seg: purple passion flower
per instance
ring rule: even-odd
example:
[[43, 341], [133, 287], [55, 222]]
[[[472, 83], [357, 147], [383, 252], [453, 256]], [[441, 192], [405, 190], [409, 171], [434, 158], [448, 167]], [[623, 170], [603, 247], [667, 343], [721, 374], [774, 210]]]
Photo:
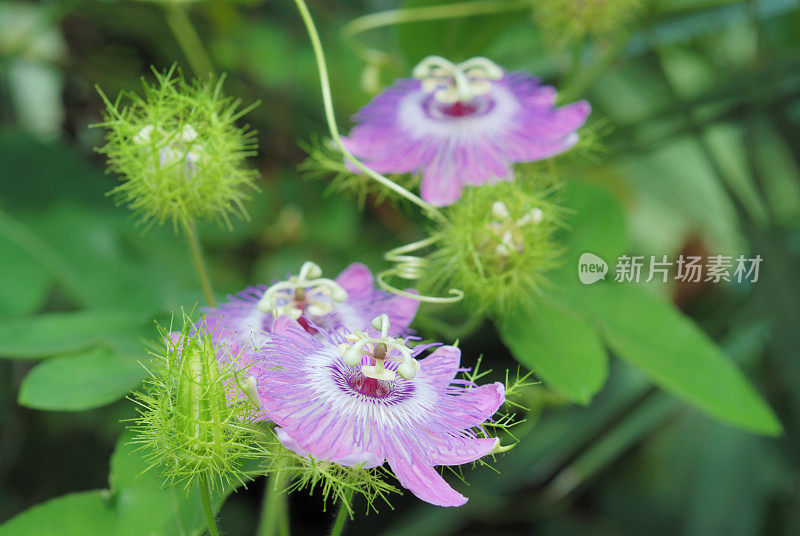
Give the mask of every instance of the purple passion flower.
[[312, 336], [289, 317], [276, 319], [270, 343], [255, 357], [259, 360], [258, 395], [265, 414], [276, 423], [278, 438], [285, 447], [300, 455], [333, 462], [343, 466], [377, 467], [387, 462], [400, 484], [424, 501], [441, 506], [460, 506], [467, 502], [466, 498], [449, 486], [434, 467], [438, 465], [458, 465], [474, 461], [499, 449], [499, 439], [483, 435], [481, 426], [496, 413], [505, 400], [505, 389], [501, 383], [480, 386], [458, 378], [460, 354], [458, 347], [442, 346], [418, 362], [415, 357], [430, 345], [419, 345], [412, 350], [402, 340], [390, 337], [388, 316], [373, 319], [370, 335], [360, 330], [350, 333], [325, 333], [323, 337]]
[[371, 319], [383, 313], [387, 313], [395, 329], [392, 334], [399, 335], [405, 332], [416, 314], [419, 304], [416, 300], [390, 294], [376, 289], [372, 273], [364, 264], [352, 263], [334, 280], [323, 278], [321, 269], [315, 263], [305, 262], [298, 275], [268, 287], [264, 285], [252, 286], [240, 292], [218, 307], [205, 309], [205, 320], [216, 340], [256, 349], [260, 348], [268, 341], [274, 318], [284, 314], [295, 319], [312, 334], [320, 330], [345, 329], [352, 330], [368, 325]]
[[566, 151], [578, 141], [577, 129], [583, 125], [590, 112], [589, 102], [583, 101], [555, 108], [556, 92], [553, 87], [541, 85], [539, 79], [522, 72], [509, 73], [485, 58], [473, 58], [457, 65], [434, 55], [422, 61], [413, 71], [414, 79], [401, 79], [377, 96], [353, 117], [358, 124], [344, 140], [345, 147], [371, 168], [380, 173], [422, 173], [421, 197], [435, 206], [447, 206], [458, 200], [465, 185], [478, 185], [513, 179], [512, 163], [538, 161]]

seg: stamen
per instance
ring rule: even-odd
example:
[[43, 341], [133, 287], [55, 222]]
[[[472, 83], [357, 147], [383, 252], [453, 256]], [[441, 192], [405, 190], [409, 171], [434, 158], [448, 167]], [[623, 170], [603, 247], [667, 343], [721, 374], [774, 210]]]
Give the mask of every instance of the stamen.
[[[348, 366], [356, 366], [361, 363], [363, 354], [367, 356], [376, 364], [361, 365], [361, 371], [364, 376], [375, 379], [389, 381], [394, 380], [398, 373], [403, 379], [410, 380], [414, 378], [420, 367], [419, 362], [411, 355], [411, 349], [406, 346], [402, 338], [389, 337], [388, 332], [390, 328], [388, 316], [384, 314], [373, 319], [372, 326], [381, 333], [379, 337], [370, 337], [360, 329], [344, 337], [353, 344], [340, 344], [339, 350], [344, 363]], [[396, 372], [386, 369], [384, 365], [384, 361], [402, 361]], [[389, 349], [394, 349], [400, 352], [401, 357], [388, 355]]]
[[348, 299], [347, 292], [333, 280], [321, 277], [322, 271], [320, 267], [312, 262], [305, 262], [297, 276], [291, 276], [288, 281], [279, 282], [269, 288], [264, 294], [258, 304], [258, 309], [263, 312], [270, 312], [275, 316], [287, 315], [297, 320], [306, 311], [312, 316], [318, 317], [327, 315], [333, 311], [335, 302], [342, 302]]
[[425, 92], [432, 93], [437, 101], [446, 104], [465, 103], [471, 101], [474, 97], [486, 94], [491, 90], [491, 81], [502, 79], [504, 70], [486, 58], [478, 57], [470, 59], [458, 64], [453, 63], [439, 56], [429, 56], [421, 61], [414, 69], [412, 73], [414, 77], [422, 80], [422, 87]]

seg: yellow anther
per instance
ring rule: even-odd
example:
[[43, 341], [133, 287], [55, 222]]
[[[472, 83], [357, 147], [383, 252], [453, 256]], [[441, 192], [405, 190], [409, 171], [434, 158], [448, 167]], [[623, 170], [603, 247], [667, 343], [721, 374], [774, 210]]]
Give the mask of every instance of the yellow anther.
[[290, 277], [288, 281], [279, 282], [267, 289], [258, 304], [258, 309], [264, 312], [272, 312], [273, 316], [288, 315], [294, 318], [299, 318], [306, 310], [310, 316], [324, 316], [332, 312], [336, 302], [342, 302], [348, 299], [347, 292], [333, 280], [321, 277], [322, 271], [320, 267], [312, 262], [305, 262], [298, 275]]
[[453, 104], [457, 102], [468, 102], [477, 96], [487, 94], [491, 89], [491, 81], [501, 79], [503, 75], [502, 69], [488, 59], [481, 57], [477, 57], [458, 64], [453, 63], [439, 56], [429, 56], [421, 61], [414, 69], [412, 73], [414, 77], [422, 80], [422, 87], [425, 92], [432, 93], [437, 101], [447, 104]]
[[[374, 364], [361, 365], [361, 371], [364, 376], [375, 379], [387, 381], [394, 380], [398, 374], [407, 381], [414, 378], [420, 367], [419, 363], [413, 358], [410, 348], [405, 345], [405, 341], [400, 337], [388, 337], [390, 327], [388, 315], [383, 314], [373, 319], [371, 324], [373, 328], [380, 331], [380, 335], [376, 337], [371, 337], [361, 330], [356, 330], [344, 338], [353, 344], [344, 343], [339, 345], [339, 352], [344, 363], [348, 366], [356, 366], [361, 363], [363, 355], [367, 355]], [[397, 372], [386, 369], [384, 363], [388, 361], [400, 361]], [[390, 349], [397, 350], [401, 356], [393, 356], [387, 355]]]

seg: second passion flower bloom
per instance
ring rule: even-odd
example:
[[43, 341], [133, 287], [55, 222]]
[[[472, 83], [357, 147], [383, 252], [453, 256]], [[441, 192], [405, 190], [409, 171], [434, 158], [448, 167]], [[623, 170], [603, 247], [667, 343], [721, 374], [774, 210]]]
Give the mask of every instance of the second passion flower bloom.
[[420, 345], [413, 349], [406, 347], [403, 339], [391, 338], [388, 316], [374, 318], [369, 333], [359, 330], [349, 333], [325, 333], [323, 337], [313, 337], [287, 316], [276, 320], [270, 342], [257, 356], [260, 373], [256, 379], [262, 410], [277, 426], [278, 438], [284, 446], [298, 454], [342, 465], [367, 469], [380, 466], [387, 462], [400, 483], [421, 499], [439, 506], [460, 506], [468, 500], [449, 486], [436, 470], [435, 465], [463, 465], [500, 450], [499, 439], [483, 435], [481, 426], [496, 413], [505, 400], [505, 387], [500, 383], [479, 386], [455, 377], [460, 371], [460, 349], [442, 345], [426, 358], [417, 361], [415, 356], [432, 345]]
[[365, 265], [358, 263], [351, 264], [334, 280], [322, 277], [321, 268], [312, 262], [306, 262], [297, 275], [269, 286], [261, 285], [250, 287], [240, 292], [218, 307], [205, 309], [205, 321], [217, 340], [237, 343], [245, 348], [258, 349], [267, 342], [275, 317], [286, 315], [298, 320], [308, 331], [363, 328], [374, 317], [384, 313], [388, 314], [394, 328], [392, 335], [399, 335], [406, 332], [419, 307], [419, 301], [383, 292], [375, 288], [373, 275]]
[[586, 100], [555, 108], [556, 92], [551, 86], [540, 85], [539, 80], [523, 72], [509, 73], [485, 58], [475, 58], [456, 65], [435, 55], [422, 61], [413, 71], [414, 79], [401, 79], [362, 108], [354, 118], [358, 124], [343, 141], [347, 149], [379, 173], [422, 173], [421, 197], [436, 206], [447, 206], [458, 200], [465, 185], [479, 185], [513, 178], [512, 163], [538, 161], [570, 149], [578, 140], [577, 129], [583, 125], [590, 112], [590, 106]]

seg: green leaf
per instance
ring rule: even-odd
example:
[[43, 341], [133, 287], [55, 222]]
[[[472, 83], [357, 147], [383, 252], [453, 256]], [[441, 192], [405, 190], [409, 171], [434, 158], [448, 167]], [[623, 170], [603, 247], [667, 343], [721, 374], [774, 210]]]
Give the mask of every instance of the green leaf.
[[[494, 39], [498, 35], [519, 19], [519, 11], [493, 14], [482, 14], [478, 16], [457, 18], [453, 17], [443, 20], [405, 23], [398, 26], [397, 30], [401, 47], [409, 63], [413, 66], [428, 55], [439, 55], [451, 61], [462, 61], [475, 56], [482, 55]], [[405, 0], [402, 4], [403, 9], [411, 9], [431, 6], [430, 0]], [[464, 0], [444, 0], [435, 4], [460, 3]]]
[[51, 278], [48, 272], [36, 261], [0, 232], [0, 281], [11, 283], [0, 285], [0, 316], [18, 316], [30, 314], [38, 310], [46, 300], [51, 284]]
[[602, 282], [591, 287], [591, 298], [583, 302], [599, 320], [605, 340], [620, 357], [644, 372], [654, 383], [705, 411], [719, 420], [749, 431], [770, 435], [779, 435], [783, 428], [774, 413], [738, 368], [711, 339], [669, 302], [639, 286]]
[[86, 311], [62, 313], [50, 313], [30, 318], [20, 318], [7, 321], [0, 325], [0, 356], [10, 358], [42, 358], [85, 349], [132, 329], [140, 330], [141, 323], [128, 313], [117, 311], [93, 311]]
[[106, 491], [100, 490], [90, 491], [65, 495], [28, 509], [0, 526], [0, 536], [73, 536], [106, 535], [112, 534], [114, 519], [114, 513]]
[[22, 383], [18, 400], [21, 405], [34, 409], [64, 411], [80, 411], [106, 405], [123, 397], [140, 383], [146, 372], [140, 363], [132, 357], [117, 353], [104, 347], [96, 347], [75, 355], [66, 355], [53, 358], [39, 364], [26, 376]]
[[605, 383], [608, 370], [607, 356], [603, 345], [594, 327], [587, 322], [554, 305], [539, 301], [533, 309], [521, 309], [503, 320], [498, 327], [503, 341], [511, 350], [516, 359], [544, 380], [548, 386], [581, 404], [588, 404], [592, 397]]
[[[157, 468], [150, 468], [144, 457], [145, 453], [138, 449], [137, 445], [131, 443], [131, 435], [123, 435], [118, 442], [111, 460], [110, 485], [114, 495], [117, 512], [117, 517], [113, 535], [118, 536], [166, 536], [200, 534], [205, 525], [199, 492], [197, 486], [192, 486], [188, 491], [182, 487], [162, 488], [162, 480], [157, 473]], [[230, 489], [212, 498], [212, 508], [217, 512]]]
[[571, 181], [566, 184], [564, 206], [571, 211], [566, 218], [567, 229], [563, 234], [562, 240], [567, 249], [562, 269], [569, 273], [573, 281], [577, 281], [577, 273], [578, 260], [582, 253], [589, 252], [599, 256], [611, 265], [627, 246], [628, 239], [625, 215], [618, 201], [607, 189], [595, 184], [579, 181]]
[[781, 426], [773, 412], [737, 367], [710, 338], [668, 301], [653, 294], [640, 286], [616, 283], [611, 278], [586, 286], [578, 281], [578, 257], [586, 251], [602, 256], [612, 268], [617, 256], [624, 250], [626, 242], [624, 217], [620, 207], [611, 195], [595, 186], [574, 182], [567, 186], [567, 206], [574, 211], [568, 222], [572, 229], [564, 237], [568, 248], [567, 260], [561, 268], [550, 274], [553, 287], [547, 295], [550, 300], [561, 305], [577, 317], [582, 317], [599, 327], [605, 341], [621, 358], [643, 371], [654, 383], [705, 411], [720, 420], [750, 431], [772, 435], [780, 433]]

